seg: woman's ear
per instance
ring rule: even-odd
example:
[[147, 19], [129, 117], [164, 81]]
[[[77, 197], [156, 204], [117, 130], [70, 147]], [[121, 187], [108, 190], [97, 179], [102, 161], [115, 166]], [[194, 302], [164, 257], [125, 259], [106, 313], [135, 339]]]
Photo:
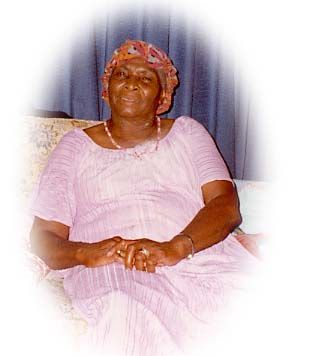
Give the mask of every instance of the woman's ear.
[[169, 106], [169, 104], [167, 96], [164, 94], [162, 94], [166, 92], [161, 93], [158, 103], [157, 112], [158, 116], [159, 115], [163, 113], [168, 110]]
[[164, 102], [166, 98], [166, 94], [164, 89], [162, 89], [159, 97], [159, 105], [163, 104], [163, 102]]

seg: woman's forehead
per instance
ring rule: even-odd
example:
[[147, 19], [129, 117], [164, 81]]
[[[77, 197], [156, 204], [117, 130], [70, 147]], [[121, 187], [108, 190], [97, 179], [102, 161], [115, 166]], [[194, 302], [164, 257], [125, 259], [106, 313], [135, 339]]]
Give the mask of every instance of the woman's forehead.
[[137, 70], [142, 71], [149, 71], [157, 74], [157, 71], [148, 64], [144, 59], [140, 58], [133, 58], [133, 59], [121, 61], [119, 63], [116, 67], [115, 69], [120, 68], [124, 68]]

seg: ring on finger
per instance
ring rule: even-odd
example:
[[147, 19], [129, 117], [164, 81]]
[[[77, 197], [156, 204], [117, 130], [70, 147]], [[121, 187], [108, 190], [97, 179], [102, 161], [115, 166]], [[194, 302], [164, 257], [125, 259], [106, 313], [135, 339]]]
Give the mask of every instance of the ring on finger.
[[149, 257], [150, 253], [146, 248], [142, 248], [138, 251], [143, 254], [147, 257]]

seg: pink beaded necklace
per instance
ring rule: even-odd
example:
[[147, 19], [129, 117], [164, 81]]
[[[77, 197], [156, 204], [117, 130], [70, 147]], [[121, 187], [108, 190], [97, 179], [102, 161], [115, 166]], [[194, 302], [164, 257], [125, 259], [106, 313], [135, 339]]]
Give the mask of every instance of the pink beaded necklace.
[[[143, 155], [147, 153], [151, 153], [157, 151], [159, 146], [160, 137], [161, 129], [161, 121], [160, 117], [156, 116], [157, 124], [157, 134], [156, 145], [154, 149], [148, 152], [147, 149], [145, 151], [138, 153], [135, 149], [134, 151], [131, 155], [137, 158], [139, 158]], [[116, 142], [112, 136], [112, 135], [109, 129], [106, 121], [104, 121], [104, 126], [106, 133], [108, 136], [111, 142], [116, 148], [120, 150], [126, 149], [128, 148], [123, 147]]]

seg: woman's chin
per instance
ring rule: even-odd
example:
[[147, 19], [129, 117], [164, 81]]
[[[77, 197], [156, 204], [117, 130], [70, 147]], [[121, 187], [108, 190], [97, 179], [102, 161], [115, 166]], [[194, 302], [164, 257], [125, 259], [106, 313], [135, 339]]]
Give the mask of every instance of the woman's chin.
[[146, 112], [138, 110], [134, 110], [131, 108], [124, 108], [124, 109], [117, 112], [118, 116], [122, 117], [126, 119], [136, 118], [141, 117], [152, 117], [150, 116], [157, 114], [154, 112]]
[[143, 115], [139, 112], [135, 111], [124, 111], [119, 113], [119, 116], [127, 119], [134, 118], [141, 116]]

